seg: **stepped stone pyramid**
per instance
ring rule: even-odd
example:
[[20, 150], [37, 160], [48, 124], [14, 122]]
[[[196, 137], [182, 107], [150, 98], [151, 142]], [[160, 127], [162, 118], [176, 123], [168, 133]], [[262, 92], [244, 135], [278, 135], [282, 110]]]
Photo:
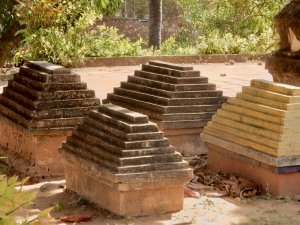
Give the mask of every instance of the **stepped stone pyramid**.
[[160, 61], [149, 61], [148, 64], [142, 64], [142, 70], [136, 70], [133, 76], [128, 76], [127, 82], [121, 82], [121, 86], [114, 89], [114, 93], [109, 93], [105, 102], [109, 102], [149, 116], [150, 120], [156, 123], [170, 141], [177, 151], [188, 154], [198, 154], [206, 151], [199, 137], [199, 133], [203, 132], [203, 128], [211, 118], [226, 100], [227, 98], [222, 96], [222, 91], [217, 91], [215, 84], [208, 83], [208, 78], [200, 76], [200, 71], [196, 71], [190, 66], [167, 63]]
[[4, 87], [3, 92], [0, 96], [0, 146], [3, 154], [8, 156], [9, 164], [15, 167], [21, 174], [33, 176], [38, 175], [54, 175], [63, 174], [63, 168], [60, 162], [60, 156], [57, 152], [61, 142], [65, 141], [67, 135], [70, 135], [74, 127], [81, 123], [84, 116], [92, 109], [97, 109], [101, 101], [96, 98], [93, 90], [88, 90], [86, 83], [80, 82], [80, 76], [71, 72], [69, 69], [46, 62], [42, 61], [30, 61], [27, 66], [22, 66], [18, 74], [14, 74], [13, 80], [9, 80], [7, 87]]
[[182, 209], [183, 205], [183, 184], [191, 178], [192, 174], [192, 170], [188, 168], [188, 163], [182, 160], [182, 155], [175, 151], [174, 147], [170, 146], [169, 141], [158, 128], [156, 124], [149, 121], [148, 117], [146, 116], [112, 104], [109, 104], [100, 106], [98, 111], [92, 110], [84, 120], [62, 146], [59, 151], [62, 156], [62, 161], [65, 166], [65, 176], [67, 188], [78, 193], [86, 199], [118, 215], [129, 215], [133, 216], [155, 214], [161, 206], [168, 212], [178, 211]]
[[269, 188], [271, 192], [277, 195], [294, 194], [299, 192], [300, 184], [299, 178], [300, 164], [300, 88], [294, 86], [261, 80], [251, 80], [251, 86], [243, 88], [241, 93], [237, 93], [236, 98], [229, 98], [227, 102], [222, 107], [207, 125], [204, 130], [201, 136], [208, 148], [208, 163], [211, 169], [238, 174], [251, 179]]

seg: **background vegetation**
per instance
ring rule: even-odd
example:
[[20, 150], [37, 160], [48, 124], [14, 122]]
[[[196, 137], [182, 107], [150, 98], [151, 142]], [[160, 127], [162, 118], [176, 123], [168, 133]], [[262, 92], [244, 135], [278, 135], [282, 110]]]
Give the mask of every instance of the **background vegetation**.
[[[110, 1], [106, 0], [15, 0], [4, 0], [4, 6], [0, 10], [0, 51], [6, 55], [0, 55], [0, 62], [12, 58], [17, 62], [23, 59], [32, 60], [45, 60], [66, 66], [82, 64], [85, 57], [92, 56], [157, 55], [227, 54], [252, 53], [266, 53], [276, 49], [278, 38], [273, 26], [273, 17], [289, 0], [274, 1], [270, 0], [163, 0], [162, 45], [161, 50], [147, 49], [148, 17], [148, 1], [140, 0], [117, 0]], [[109, 27], [110, 21], [114, 21], [113, 25], [118, 28]], [[110, 19], [115, 14], [115, 20]]]

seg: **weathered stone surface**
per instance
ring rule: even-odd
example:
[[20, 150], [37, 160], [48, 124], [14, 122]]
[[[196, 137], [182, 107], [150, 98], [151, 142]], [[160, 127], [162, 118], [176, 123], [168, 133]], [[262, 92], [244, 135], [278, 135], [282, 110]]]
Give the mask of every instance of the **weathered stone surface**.
[[[81, 82], [79, 75], [71, 73], [69, 69], [46, 62], [29, 62], [27, 66], [21, 67], [19, 74], [15, 74], [13, 80], [9, 81], [8, 86], [4, 88], [3, 92], [0, 96], [0, 106], [2, 116], [6, 117], [13, 121], [17, 122], [21, 125], [30, 130], [35, 129], [47, 129], [57, 127], [62, 128], [65, 126], [68, 130], [71, 126], [75, 126], [83, 121], [81, 120], [76, 117], [82, 117], [91, 109], [96, 109], [100, 103], [100, 99], [95, 98], [95, 92], [86, 89], [86, 83]], [[12, 115], [11, 111], [15, 112]]]
[[60, 156], [58, 153], [58, 148], [75, 127], [83, 121], [83, 117], [92, 109], [97, 109], [101, 101], [95, 97], [94, 91], [86, 89], [86, 83], [80, 82], [80, 76], [72, 73], [69, 69], [46, 62], [29, 62], [27, 66], [21, 67], [19, 74], [15, 74], [13, 80], [10, 80], [0, 96], [0, 145], [3, 150], [3, 154], [9, 157], [8, 163], [25, 176], [54, 176], [63, 175], [63, 168], [60, 162]]
[[[173, 138], [166, 136], [172, 140], [181, 139], [179, 135], [194, 134], [196, 138], [184, 138], [185, 141], [189, 140], [194, 142], [187, 144], [179, 142], [171, 142], [177, 150], [183, 153], [190, 154], [198, 154], [202, 152], [207, 152], [198, 136], [197, 132], [199, 127], [204, 127], [207, 122], [211, 120], [211, 116], [216, 112], [228, 98], [222, 96], [222, 91], [216, 91], [216, 85], [208, 82], [208, 78], [200, 76], [200, 71], [194, 71], [192, 66], [181, 65], [157, 61], [149, 61], [148, 64], [143, 64], [141, 71], [135, 71], [134, 76], [128, 76], [127, 82], [121, 82], [121, 86], [114, 89], [114, 93], [109, 93], [105, 102], [109, 102], [149, 116], [150, 120], [155, 122], [163, 132], [168, 133], [167, 130], [179, 129], [183, 132], [177, 132], [177, 136]], [[193, 130], [193, 132], [187, 131], [187, 129]]]
[[[136, 216], [154, 214], [156, 209], [163, 203], [167, 212], [171, 212], [181, 210], [183, 206], [183, 183], [187, 181], [192, 175], [192, 171], [188, 167], [188, 163], [182, 160], [182, 156], [169, 144], [169, 140], [163, 137], [163, 133], [158, 131], [157, 125], [149, 121], [147, 116], [143, 115], [115, 105], [108, 104], [100, 106], [98, 111], [91, 111], [89, 115], [85, 117], [83, 124], [79, 125], [78, 127], [62, 146], [59, 151], [62, 156], [62, 161], [65, 165], [66, 181], [67, 188], [76, 192], [97, 205], [119, 215], [124, 215], [128, 214]], [[165, 190], [171, 190], [172, 195]]]

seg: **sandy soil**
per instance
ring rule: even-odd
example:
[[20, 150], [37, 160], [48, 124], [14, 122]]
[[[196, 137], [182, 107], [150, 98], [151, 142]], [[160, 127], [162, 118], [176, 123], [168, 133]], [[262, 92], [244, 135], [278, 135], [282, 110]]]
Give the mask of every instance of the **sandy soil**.
[[[59, 220], [60, 217], [76, 215], [85, 216], [92, 216], [92, 220], [88, 222], [80, 222], [80, 224], [93, 225], [121, 225], [125, 224], [146, 225], [175, 225], [194, 224], [213, 225], [217, 224], [224, 225], [254, 225], [258, 224], [265, 225], [276, 225], [283, 224], [287, 225], [300, 224], [300, 202], [288, 196], [279, 200], [272, 196], [269, 200], [262, 199], [263, 195], [259, 196], [255, 196], [250, 199], [243, 199], [227, 197], [217, 198], [207, 198], [204, 191], [199, 192], [201, 197], [197, 199], [188, 197], [184, 198], [184, 210], [174, 213], [164, 213], [163, 210], [155, 215], [143, 217], [131, 217], [129, 214], [126, 218], [110, 214], [106, 210], [98, 209], [91, 204], [85, 204], [81, 205], [76, 203], [81, 197], [65, 189], [65, 180], [58, 180], [54, 181], [44, 181], [37, 184], [24, 186], [24, 190], [29, 191], [37, 191], [37, 197], [32, 205], [18, 211], [15, 215], [18, 222], [23, 221], [26, 216], [31, 217], [38, 214], [42, 210], [60, 204], [62, 208], [56, 212], [52, 211], [51, 216], [53, 219], [53, 224], [68, 224]], [[206, 191], [211, 193], [211, 190]]]

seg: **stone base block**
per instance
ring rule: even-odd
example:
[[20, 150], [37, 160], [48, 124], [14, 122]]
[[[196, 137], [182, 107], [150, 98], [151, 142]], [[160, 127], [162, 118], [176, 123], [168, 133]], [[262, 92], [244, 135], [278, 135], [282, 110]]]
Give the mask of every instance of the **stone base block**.
[[[103, 208], [118, 215], [125, 216], [125, 215], [136, 216], [142, 216], [160, 213], [181, 211], [183, 208], [183, 185], [172, 186], [171, 181], [155, 182], [145, 182], [145, 184], [138, 183], [134, 184], [130, 184], [130, 188], [125, 184], [120, 183], [115, 185], [111, 183], [107, 182], [103, 179], [98, 179], [85, 173], [80, 169], [67, 165], [66, 165], [65, 169], [66, 187], [82, 196], [85, 199], [97, 205], [98, 207]], [[149, 188], [140, 189], [139, 186], [146, 186], [149, 185]]]
[[6, 161], [8, 165], [12, 167], [19, 172], [21, 176], [39, 177], [44, 176], [64, 176], [64, 169], [61, 163], [61, 157], [57, 150], [61, 145], [61, 143], [66, 141], [67, 136], [71, 135], [72, 129], [62, 131], [60, 130], [54, 130], [30, 131], [15, 123], [5, 118], [0, 116], [0, 154], [7, 157]]
[[300, 56], [299, 52], [285, 51], [275, 51], [271, 56], [266, 58], [266, 68], [273, 77], [273, 81], [275, 82], [282, 83], [295, 86], [300, 86], [300, 77], [297, 68], [299, 68], [300, 62], [299, 56]]
[[207, 165], [209, 170], [216, 171], [220, 171], [223, 173], [227, 173], [234, 174], [238, 176], [244, 177], [253, 181], [262, 186], [262, 192], [264, 193], [267, 187], [269, 191], [273, 196], [283, 196], [287, 195], [291, 196], [300, 193], [300, 172], [280, 173], [274, 172], [274, 168], [270, 167], [270, 168], [265, 164], [253, 159], [235, 153], [216, 145], [209, 143], [205, 142], [208, 148], [208, 160]]
[[197, 155], [207, 153], [207, 149], [200, 137], [199, 135], [203, 132], [203, 128], [195, 129], [163, 129], [163, 128], [159, 126], [159, 129], [164, 132], [164, 136], [169, 139], [171, 145], [174, 146], [175, 150], [185, 155]]

